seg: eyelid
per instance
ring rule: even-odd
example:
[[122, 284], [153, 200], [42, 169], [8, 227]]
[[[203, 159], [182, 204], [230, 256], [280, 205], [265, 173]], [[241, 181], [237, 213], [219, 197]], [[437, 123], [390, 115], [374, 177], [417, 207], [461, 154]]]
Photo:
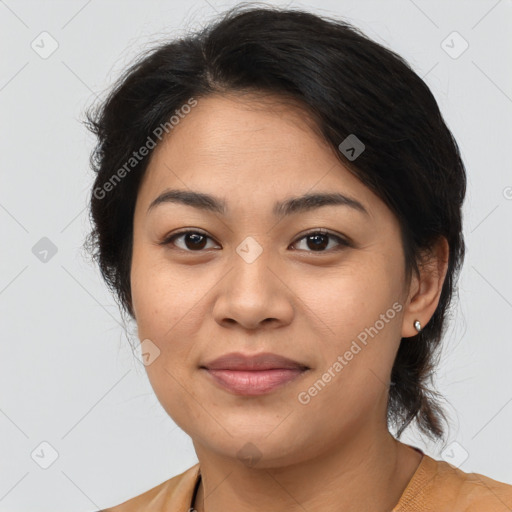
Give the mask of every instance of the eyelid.
[[327, 235], [340, 241], [348, 244], [349, 240], [342, 235], [324, 228], [313, 228], [303, 233], [299, 234], [293, 243], [295, 243], [300, 240], [310, 235], [318, 234]]

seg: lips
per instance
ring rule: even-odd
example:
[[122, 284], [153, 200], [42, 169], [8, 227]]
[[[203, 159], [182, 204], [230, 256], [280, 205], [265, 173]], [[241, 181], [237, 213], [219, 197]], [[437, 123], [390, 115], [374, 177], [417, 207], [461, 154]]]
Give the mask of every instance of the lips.
[[248, 371], [259, 370], [285, 369], [294, 370], [303, 370], [308, 368], [307, 366], [298, 362], [285, 357], [270, 353], [264, 353], [253, 355], [247, 355], [240, 353], [229, 353], [203, 365], [206, 369], [213, 370], [244, 370]]
[[240, 353], [229, 353], [199, 367], [207, 372], [215, 384], [232, 393], [238, 395], [254, 396], [268, 393], [295, 379], [310, 369], [307, 366], [296, 361], [275, 354], [265, 353], [251, 356]]

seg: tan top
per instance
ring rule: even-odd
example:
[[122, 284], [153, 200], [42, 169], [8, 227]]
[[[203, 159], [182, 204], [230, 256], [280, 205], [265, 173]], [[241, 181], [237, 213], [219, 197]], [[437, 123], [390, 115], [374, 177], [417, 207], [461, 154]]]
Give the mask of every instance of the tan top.
[[[417, 448], [414, 448], [424, 454], [421, 461], [398, 502], [391, 512], [512, 512], [512, 485], [496, 481], [488, 477], [475, 473], [467, 473], [446, 462], [433, 459]], [[200, 469], [199, 463], [140, 495], [111, 508], [105, 509], [101, 512], [191, 512], [195, 494], [200, 481]]]

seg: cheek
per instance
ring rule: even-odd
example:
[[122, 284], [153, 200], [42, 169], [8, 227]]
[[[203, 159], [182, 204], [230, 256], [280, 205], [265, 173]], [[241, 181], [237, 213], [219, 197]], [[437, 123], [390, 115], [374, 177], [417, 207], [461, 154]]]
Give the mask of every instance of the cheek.
[[200, 327], [206, 323], [209, 307], [209, 293], [213, 288], [218, 279], [210, 273], [201, 275], [192, 267], [172, 265], [164, 258], [153, 250], [138, 247], [133, 253], [131, 274], [132, 284], [132, 294], [139, 341], [148, 340], [155, 345], [158, 356], [146, 369], [151, 384], [158, 398], [170, 415], [175, 410], [188, 411], [190, 396], [187, 400], [190, 379], [196, 368], [201, 354], [197, 349], [208, 334]]
[[317, 274], [297, 276], [293, 279], [295, 292], [306, 306], [305, 313], [309, 310], [308, 316], [316, 317], [325, 330], [330, 345], [335, 340], [348, 340], [379, 319], [380, 315], [386, 312], [399, 297], [395, 276], [384, 268], [382, 261], [372, 258], [359, 257], [359, 261], [348, 264], [344, 267], [323, 270], [322, 274]]
[[131, 288], [133, 304], [140, 338], [149, 338], [157, 340], [161, 344], [167, 345], [168, 338], [173, 336], [176, 331], [183, 329], [194, 315], [194, 307], [200, 303], [205, 291], [198, 281], [190, 278], [192, 273], [178, 269], [163, 258], [159, 251], [139, 247], [134, 249], [131, 272]]
[[144, 265], [138, 265], [133, 272], [132, 292], [137, 324], [138, 336], [141, 342], [148, 343], [142, 340], [150, 340], [149, 346], [158, 354], [145, 368], [148, 378], [156, 396], [163, 408], [176, 424], [182, 428], [189, 428], [189, 421], [194, 422], [199, 412], [194, 406], [195, 401], [191, 399], [190, 379], [196, 357], [194, 353], [195, 335], [201, 313], [201, 298], [205, 294], [186, 280], [180, 278], [180, 274], [172, 273], [162, 266], [149, 267]]
[[385, 260], [373, 258], [373, 260], [361, 258], [360, 265], [353, 265], [344, 270], [333, 271], [327, 279], [317, 280], [315, 284], [306, 280], [296, 285], [296, 289], [309, 307], [309, 315], [322, 330], [321, 335], [316, 338], [323, 365], [319, 370], [320, 374], [326, 373], [325, 379], [329, 381], [328, 388], [338, 388], [333, 397], [359, 397], [374, 384], [375, 392], [379, 393], [382, 387], [386, 386], [399, 342], [401, 329], [401, 313], [403, 306], [400, 301], [400, 277], [388, 267]]
[[198, 395], [191, 383], [190, 376], [183, 369], [186, 365], [177, 361], [176, 356], [172, 355], [170, 360], [164, 353], [146, 368], [148, 379], [157, 399], [170, 418], [183, 430], [190, 434], [197, 430], [199, 425], [205, 425], [210, 418], [205, 417], [202, 397]]

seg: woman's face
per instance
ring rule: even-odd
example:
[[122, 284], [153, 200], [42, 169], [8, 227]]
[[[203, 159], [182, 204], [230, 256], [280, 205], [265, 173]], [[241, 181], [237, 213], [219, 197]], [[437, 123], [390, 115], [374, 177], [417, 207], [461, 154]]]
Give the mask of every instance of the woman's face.
[[[212, 96], [200, 100], [154, 151], [137, 197], [131, 275], [132, 298], [139, 336], [148, 355], [146, 370], [161, 405], [178, 425], [191, 436], [197, 449], [224, 457], [260, 459], [260, 466], [275, 467], [315, 457], [359, 436], [373, 436], [386, 430], [386, 409], [391, 368], [402, 336], [413, 336], [412, 326], [402, 327], [409, 294], [404, 275], [404, 261], [398, 221], [385, 204], [345, 168], [305, 121], [305, 114], [288, 106], [264, 107], [252, 97]], [[243, 391], [223, 387], [203, 365], [233, 351], [246, 354], [273, 353], [300, 363], [309, 369], [291, 374], [294, 378], [266, 391], [256, 387]], [[155, 198], [171, 190], [207, 194], [225, 205], [222, 213], [205, 200], [194, 206], [177, 200], [161, 201], [149, 209]], [[276, 214], [275, 205], [309, 194], [341, 194], [362, 205], [298, 202]], [[189, 235], [170, 236], [185, 230], [193, 232]]]

